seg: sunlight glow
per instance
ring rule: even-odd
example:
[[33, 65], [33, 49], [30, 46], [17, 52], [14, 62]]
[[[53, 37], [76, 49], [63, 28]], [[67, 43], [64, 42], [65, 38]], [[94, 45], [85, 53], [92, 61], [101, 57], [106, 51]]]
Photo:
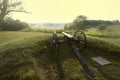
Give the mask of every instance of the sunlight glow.
[[120, 5], [120, 0], [22, 0], [23, 4], [23, 7], [27, 10], [33, 13], [31, 14], [19, 13], [15, 13], [13, 14], [13, 18], [23, 20], [21, 21], [32, 22], [64, 22], [62, 23], [67, 22], [71, 22], [76, 16], [80, 15], [84, 15], [88, 17], [88, 19], [93, 19], [110, 20], [116, 20], [116, 19], [120, 20], [120, 9], [119, 11]]

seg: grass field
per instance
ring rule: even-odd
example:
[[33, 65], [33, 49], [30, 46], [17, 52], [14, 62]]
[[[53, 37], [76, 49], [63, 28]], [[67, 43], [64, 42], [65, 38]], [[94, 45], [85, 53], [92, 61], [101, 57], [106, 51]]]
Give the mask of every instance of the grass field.
[[106, 41], [112, 44], [114, 44], [118, 46], [120, 46], [120, 25], [115, 25], [111, 26], [108, 26], [107, 29], [101, 32], [97, 31], [97, 29], [96, 28], [92, 28], [87, 31], [89, 32], [86, 32], [86, 34], [92, 37], [102, 40]]
[[[54, 46], [51, 44], [52, 40], [52, 33], [50, 32], [31, 32], [9, 32], [3, 31], [5, 32], [0, 32], [0, 80], [48, 80], [88, 80], [86, 76], [84, 74], [81, 66], [74, 55], [74, 53], [71, 49], [70, 47], [69, 47], [65, 44], [60, 45], [60, 50], [58, 59], [56, 55], [54, 52]], [[97, 80], [119, 80], [120, 78], [120, 68], [119, 70], [120, 65], [119, 60], [120, 62], [119, 55], [120, 57], [119, 37], [106, 37], [92, 36], [89, 31], [86, 34], [88, 35], [87, 40], [88, 38], [88, 44], [86, 49], [82, 52], [81, 52], [83, 57], [85, 58], [90, 68], [95, 72], [97, 76]], [[97, 56], [101, 56], [107, 59], [113, 63], [111, 65], [103, 66], [100, 65], [93, 61], [92, 58]], [[58, 35], [61, 37], [62, 37], [62, 35]], [[98, 34], [93, 34], [95, 35], [99, 34], [97, 33]]]
[[[0, 32], [0, 46], [10, 43], [14, 42], [14, 41], [19, 41], [19, 40], [22, 40], [26, 38], [33, 37], [33, 36], [39, 36], [40, 34], [39, 33], [32, 33], [32, 32], [28, 32], [28, 33], [27, 32], [15, 32], [14, 31], [12, 32], [12, 31], [11, 32], [9, 31], [7, 32], [6, 31]], [[41, 34], [42, 34], [42, 33]]]
[[[86, 80], [86, 78], [84, 78], [84, 75], [82, 71], [81, 67], [78, 62], [75, 58], [73, 54], [71, 49], [65, 45], [64, 47], [62, 44], [60, 53], [59, 58], [56, 58], [56, 56], [54, 53], [54, 48], [51, 44], [51, 42], [52, 34], [35, 33], [31, 35], [31, 32], [1, 32], [3, 36], [4, 34], [4, 39], [6, 39], [8, 35], [10, 37], [7, 44], [1, 45], [0, 52], [1, 53], [0, 55], [1, 63], [0, 68], [2, 69], [0, 73], [0, 75], [4, 75], [0, 77], [0, 79], [5, 80], [9, 79], [18, 80], [24, 80], [28, 79], [37, 80], [58, 80], [58, 79], [62, 80], [63, 78], [70, 79], [84, 79]], [[70, 50], [68, 54], [68, 52], [66, 49]], [[7, 42], [5, 41], [1, 42], [3, 43]], [[19, 35], [19, 40], [18, 38]], [[10, 39], [10, 43], [9, 41]], [[23, 35], [25, 36], [22, 36]], [[80, 74], [82, 75], [79, 75]]]
[[[88, 44], [89, 48], [94, 52], [91, 53], [96, 53], [91, 55], [88, 53], [91, 51], [87, 52], [86, 53], [87, 57], [89, 55], [90, 56], [88, 57], [85, 59], [89, 59], [89, 57], [91, 56], [98, 56], [100, 55], [104, 57], [112, 62], [112, 65], [107, 66], [103, 67], [102, 67], [94, 63], [90, 63], [92, 64], [93, 64], [93, 65], [98, 67], [99, 66], [99, 68], [98, 68], [100, 72], [101, 73], [109, 80], [119, 80], [120, 78], [119, 76], [120, 74], [119, 72], [120, 70], [118, 67], [120, 67], [119, 60], [120, 62], [119, 56], [120, 58], [120, 25], [115, 25], [111, 26], [108, 26], [106, 30], [101, 32], [97, 31], [97, 29], [95, 28], [93, 28], [89, 30], [85, 33], [88, 35]], [[85, 55], [84, 57], [86, 57]], [[91, 60], [87, 60], [89, 61]]]

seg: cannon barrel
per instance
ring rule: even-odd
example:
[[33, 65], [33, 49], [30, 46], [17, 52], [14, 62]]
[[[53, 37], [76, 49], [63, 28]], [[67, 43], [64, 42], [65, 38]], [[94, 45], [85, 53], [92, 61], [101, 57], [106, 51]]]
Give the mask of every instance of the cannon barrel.
[[73, 36], [64, 32], [61, 33], [65, 35], [64, 36], [68, 37], [69, 38], [73, 38]]

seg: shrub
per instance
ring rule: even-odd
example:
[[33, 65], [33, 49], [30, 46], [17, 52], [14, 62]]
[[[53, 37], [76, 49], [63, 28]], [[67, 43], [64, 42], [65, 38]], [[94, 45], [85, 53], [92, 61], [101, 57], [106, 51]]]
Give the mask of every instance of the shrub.
[[103, 24], [98, 27], [98, 31], [100, 31], [100, 32], [105, 30], [107, 27], [107, 25], [105, 24]]
[[25, 28], [29, 28], [29, 25], [27, 23], [19, 21], [20, 20], [15, 20], [11, 18], [6, 18], [0, 25], [0, 30], [5, 31], [17, 31], [21, 30]]

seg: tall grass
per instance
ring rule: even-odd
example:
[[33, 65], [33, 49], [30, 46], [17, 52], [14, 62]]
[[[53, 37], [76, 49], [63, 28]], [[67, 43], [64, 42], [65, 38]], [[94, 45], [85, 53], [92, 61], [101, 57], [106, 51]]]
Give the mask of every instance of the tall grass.
[[[4, 31], [0, 32], [0, 46], [1, 48], [4, 44], [5, 45], [9, 43], [13, 43], [16, 42], [14, 41], [19, 42], [19, 40], [23, 40], [31, 37], [38, 36], [39, 37], [41, 35], [45, 35], [48, 33], [39, 33], [27, 32], [13, 31]], [[52, 37], [52, 34], [51, 35]]]
[[119, 25], [115, 25], [113, 26], [108, 26], [107, 29], [101, 32], [99, 30], [98, 32], [96, 28], [87, 29], [89, 30], [86, 32], [87, 35], [98, 39], [101, 40], [103, 40], [110, 43], [111, 44], [118, 46], [120, 46], [120, 26]]
[[[0, 40], [2, 45], [0, 45], [0, 76], [0, 80], [46, 80], [62, 80], [66, 79], [71, 80], [87, 80], [82, 70], [82, 68], [81, 66], [75, 57], [74, 53], [69, 46], [65, 44], [61, 44], [60, 47], [59, 57], [56, 56], [56, 54], [54, 54], [55, 48], [51, 43], [52, 41], [52, 31], [50, 32], [43, 32], [39, 31], [41, 32], [0, 32]], [[120, 51], [120, 47], [117, 46], [108, 42], [109, 41], [102, 40], [98, 38], [92, 37], [88, 37], [88, 45], [86, 50], [82, 52], [81, 53], [87, 61], [90, 68], [92, 68], [97, 75], [97, 78], [101, 80], [116, 80], [114, 79], [119, 80], [120, 78], [119, 76], [120, 72], [119, 65], [120, 67], [119, 61]], [[92, 57], [99, 56], [97, 55], [106, 57], [111, 60], [113, 64], [111, 66], [107, 67], [102, 67], [96, 63], [91, 60]], [[64, 31], [72, 34], [75, 32], [73, 31]], [[57, 36], [61, 38], [61, 35], [59, 35]], [[98, 70], [96, 72], [94, 69], [94, 68]], [[112, 71], [112, 69], [114, 70], [116, 71]]]
[[120, 32], [104, 32], [106, 31], [102, 32], [94, 31], [90, 31], [85, 33], [90, 36], [97, 37], [110, 38], [120, 38]]
[[[27, 34], [29, 33], [23, 33], [19, 32], [19, 37], [20, 38], [20, 35], [24, 34], [24, 38], [19, 39], [20, 40], [16, 39], [18, 38], [16, 34], [16, 37], [15, 34], [13, 33], [17, 33], [16, 32], [12, 32], [12, 33], [7, 32], [5, 33], [13, 34], [14, 34], [14, 37], [14, 38], [11, 38], [11, 40], [12, 42], [8, 43], [4, 45], [1, 45], [0, 50], [0, 71], [1, 69], [0, 73], [1, 77], [0, 75], [0, 80], [9, 80], [7, 79], [12, 80], [39, 80], [43, 79], [42, 73], [40, 73], [37, 61], [35, 57], [37, 54], [37, 56], [43, 53], [44, 53], [44, 52], [47, 47], [46, 44], [47, 46], [46, 42], [49, 42], [50, 35], [46, 34], [36, 34], [36, 33], [31, 36], [28, 36], [32, 34], [31, 33]], [[6, 39], [5, 37], [7, 37], [8, 34], [6, 36], [4, 35], [4, 39]], [[12, 40], [13, 39], [15, 41], [12, 41]], [[45, 36], [47, 37], [44, 37]], [[45, 42], [42, 42], [43, 41]]]
[[[87, 42], [88, 40], [87, 45], [87, 49], [83, 52], [82, 56], [83, 54], [84, 57], [88, 62], [90, 64], [95, 68], [95, 70], [99, 71], [100, 74], [105, 75], [103, 76], [107, 79], [103, 79], [103, 77], [98, 78], [98, 80], [119, 80], [120, 78], [120, 71], [119, 66], [120, 68], [120, 62], [119, 64], [120, 58], [119, 59], [120, 55], [120, 46], [116, 46], [115, 44], [111, 44], [110, 42], [103, 40], [98, 39], [100, 38], [88, 37], [87, 38]], [[111, 65], [102, 66], [97, 63], [96, 62], [92, 60], [92, 58], [100, 56], [110, 61], [111, 63]]]
[[101, 31], [97, 31], [97, 28], [93, 28], [89, 29], [88, 30], [86, 33], [87, 35], [97, 37], [110, 38], [120, 38], [120, 25], [111, 25], [113, 26], [108, 26], [106, 30], [99, 32]]

